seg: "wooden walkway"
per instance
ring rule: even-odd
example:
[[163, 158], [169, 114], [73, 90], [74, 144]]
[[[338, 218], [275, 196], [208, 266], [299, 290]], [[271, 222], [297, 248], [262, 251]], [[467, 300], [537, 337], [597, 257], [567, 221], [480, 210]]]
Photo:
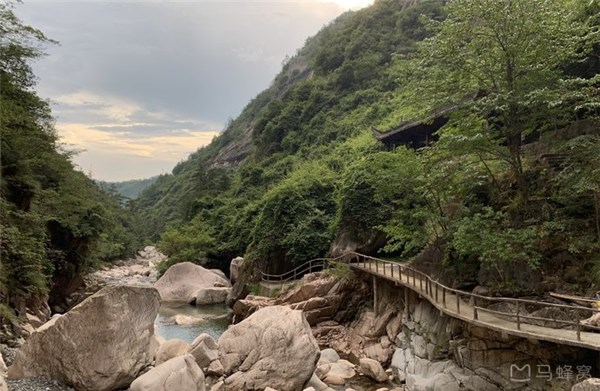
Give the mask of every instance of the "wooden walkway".
[[[454, 289], [444, 286], [430, 277], [404, 264], [396, 263], [362, 255], [352, 252], [351, 257], [357, 262], [349, 264], [352, 269], [370, 274], [378, 278], [383, 278], [410, 289], [429, 302], [443, 313], [471, 324], [503, 333], [532, 340], [545, 341], [600, 351], [600, 329], [581, 325], [580, 320], [588, 317], [600, 310], [574, 305], [565, 305], [518, 299], [488, 297]], [[574, 318], [570, 320], [530, 316], [528, 312], [522, 310], [526, 307], [547, 308], [555, 308], [569, 314], [574, 314]], [[503, 312], [488, 309], [489, 305], [501, 302], [510, 303], [516, 312]], [[589, 330], [594, 329], [595, 333]]]

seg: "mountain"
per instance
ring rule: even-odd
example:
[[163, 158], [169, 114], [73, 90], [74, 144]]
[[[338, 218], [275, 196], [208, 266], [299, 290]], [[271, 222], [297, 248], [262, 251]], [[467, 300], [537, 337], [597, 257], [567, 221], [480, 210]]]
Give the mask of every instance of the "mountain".
[[159, 176], [155, 176], [150, 178], [144, 179], [137, 179], [125, 181], [117, 182], [96, 181], [99, 187], [108, 192], [112, 194], [117, 194], [127, 199], [135, 199], [147, 188], [156, 182]]
[[[600, 170], [598, 112], [598, 46], [592, 34], [600, 23], [597, 1], [568, 8], [563, 2], [518, 1], [508, 17], [500, 2], [490, 1], [487, 15], [473, 1], [378, 0], [369, 8], [343, 14], [312, 37], [285, 65], [268, 88], [256, 96], [211, 144], [196, 151], [166, 175], [162, 175], [133, 202], [132, 208], [143, 217], [146, 238], [156, 241], [172, 262], [189, 261], [224, 268], [232, 257], [243, 255], [250, 266], [277, 273], [313, 258], [355, 251], [411, 260], [449, 284], [485, 286], [495, 290], [536, 291], [569, 269], [569, 273], [592, 269], [568, 280], [569, 290], [587, 292], [600, 275]], [[419, 127], [428, 129], [416, 138], [423, 149], [406, 142], [380, 143], [386, 130], [420, 132]], [[493, 34], [500, 22], [516, 34]], [[539, 8], [544, 10], [535, 20], [525, 17]], [[444, 113], [443, 122], [434, 114]]]

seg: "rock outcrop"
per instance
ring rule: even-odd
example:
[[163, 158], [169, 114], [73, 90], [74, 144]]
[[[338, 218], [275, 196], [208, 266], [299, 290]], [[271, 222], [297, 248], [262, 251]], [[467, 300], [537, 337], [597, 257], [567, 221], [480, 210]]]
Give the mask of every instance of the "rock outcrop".
[[173, 358], [157, 366], [136, 379], [130, 386], [130, 391], [173, 391], [177, 390], [194, 391], [205, 391], [205, 386], [204, 382], [205, 378], [203, 373], [191, 355], [186, 355]]
[[304, 276], [299, 283], [291, 286], [286, 289], [275, 299], [258, 296], [249, 295], [245, 299], [239, 300], [233, 305], [234, 323], [238, 322], [250, 315], [261, 308], [274, 305], [286, 305], [292, 309], [301, 310], [304, 314], [308, 322], [312, 326], [322, 322], [333, 320], [340, 322], [353, 318], [364, 297], [364, 287], [361, 281], [356, 279], [340, 280], [322, 273], [312, 273]]
[[240, 270], [243, 265], [244, 261], [244, 258], [240, 257], [236, 257], [231, 260], [230, 265], [230, 280], [233, 285], [239, 278]]
[[188, 262], [178, 263], [170, 267], [165, 273], [153, 286], [158, 290], [163, 301], [170, 301], [190, 303], [194, 302], [201, 289], [210, 288], [214, 288], [216, 284], [222, 287], [226, 287], [230, 286], [229, 281], [221, 276], [201, 266]]
[[311, 378], [315, 368], [319, 353], [318, 346], [313, 336], [309, 325], [301, 311], [297, 311], [281, 306], [275, 306], [261, 309], [240, 323], [231, 327], [223, 333], [218, 342], [220, 358], [224, 368], [225, 379], [224, 390], [262, 390], [268, 386], [282, 390], [287, 390], [291, 391], [302, 390], [302, 386]]
[[8, 371], [9, 378], [14, 379], [29, 377], [46, 377], [58, 380], [84, 391], [107, 391], [127, 387], [140, 371], [151, 364], [154, 354], [150, 351], [154, 328], [154, 323], [159, 307], [159, 294], [155, 289], [147, 287], [110, 286], [104, 288], [75, 307], [65, 315], [54, 318], [39, 328], [25, 343], [16, 355], [15, 361]]

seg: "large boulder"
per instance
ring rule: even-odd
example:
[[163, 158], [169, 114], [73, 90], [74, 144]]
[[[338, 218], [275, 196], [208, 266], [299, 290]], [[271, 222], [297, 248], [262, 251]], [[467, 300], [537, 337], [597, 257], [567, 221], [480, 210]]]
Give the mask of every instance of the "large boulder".
[[34, 332], [17, 353], [14, 363], [8, 370], [8, 378], [13, 379], [32, 377], [46, 377], [58, 380], [84, 391], [107, 391], [127, 387], [140, 371], [152, 363], [153, 355], [151, 349], [155, 320], [160, 304], [158, 291], [150, 287], [108, 286], [91, 296], [62, 316], [52, 319]]
[[200, 369], [191, 355], [186, 355], [173, 358], [157, 366], [136, 379], [130, 386], [130, 391], [173, 391], [177, 390], [194, 391], [205, 391], [204, 375], [201, 369]]
[[178, 263], [170, 267], [165, 273], [153, 286], [158, 290], [163, 301], [169, 301], [191, 303], [195, 301], [195, 295], [201, 288], [211, 288], [215, 286], [215, 283], [221, 286], [230, 286], [229, 281], [221, 276], [201, 266], [188, 262]]
[[244, 260], [244, 258], [240, 257], [236, 257], [231, 260], [230, 265], [230, 279], [232, 284], [233, 284], [238, 280], [241, 267], [242, 267]]
[[231, 289], [230, 287], [210, 287], [206, 288], [203, 288], [194, 293], [193, 297], [191, 301], [197, 305], [203, 305], [221, 303], [225, 302], [229, 293]]
[[225, 381], [225, 390], [261, 390], [268, 386], [289, 391], [301, 390], [303, 385], [310, 379], [314, 371], [319, 354], [319, 348], [308, 324], [301, 311], [294, 310], [281, 306], [262, 308], [240, 323], [231, 327], [223, 333], [218, 342], [221, 361], [224, 367]]

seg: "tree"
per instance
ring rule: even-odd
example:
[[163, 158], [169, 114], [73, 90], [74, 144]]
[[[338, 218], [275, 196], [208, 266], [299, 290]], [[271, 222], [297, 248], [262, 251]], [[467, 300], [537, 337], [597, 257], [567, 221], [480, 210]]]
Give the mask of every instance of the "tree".
[[[585, 20], [578, 19], [580, 2], [563, 0], [454, 0], [447, 5], [447, 18], [441, 22], [428, 20], [428, 28], [436, 34], [420, 43], [417, 53], [401, 75], [410, 79], [406, 91], [411, 102], [420, 109], [422, 116], [429, 115], [433, 111], [457, 105], [457, 111], [450, 124], [461, 132], [470, 133], [474, 118], [482, 123], [478, 133], [486, 138], [490, 136], [507, 152], [500, 152], [498, 158], [504, 159], [510, 166], [522, 198], [527, 199], [527, 185], [522, 162], [521, 147], [525, 136], [542, 129], [549, 116], [557, 117], [557, 108], [566, 109], [556, 102], [554, 92], [567, 86], [564, 64], [584, 58], [590, 47], [588, 43], [596, 32]], [[573, 106], [565, 108], [573, 112]]]

